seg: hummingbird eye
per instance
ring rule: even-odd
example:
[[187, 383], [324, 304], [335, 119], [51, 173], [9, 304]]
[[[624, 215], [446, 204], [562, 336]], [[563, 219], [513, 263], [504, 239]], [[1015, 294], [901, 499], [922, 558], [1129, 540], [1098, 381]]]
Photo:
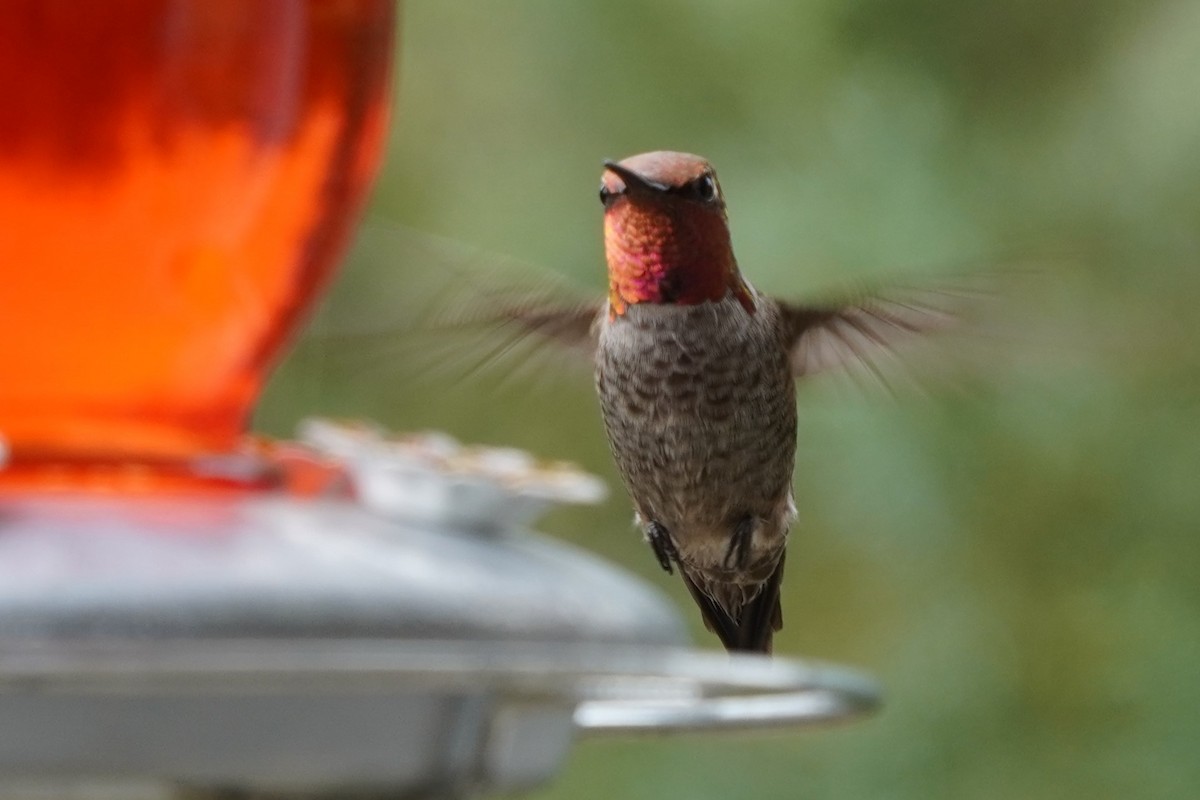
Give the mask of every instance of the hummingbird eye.
[[604, 183], [601, 183], [599, 190], [599, 198], [602, 204], [606, 207], [611, 203], [615, 196], [613, 192], [610, 191]]
[[710, 174], [706, 174], [692, 182], [691, 186], [693, 194], [699, 200], [706, 203], [714, 201], [717, 197], [717, 189], [714, 177]]

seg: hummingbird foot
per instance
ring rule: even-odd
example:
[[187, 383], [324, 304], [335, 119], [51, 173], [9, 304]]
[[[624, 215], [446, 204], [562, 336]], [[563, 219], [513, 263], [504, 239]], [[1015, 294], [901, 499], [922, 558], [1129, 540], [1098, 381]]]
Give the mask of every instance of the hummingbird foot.
[[723, 566], [727, 569], [735, 568], [740, 569], [745, 568], [750, 551], [750, 547], [755, 527], [755, 518], [748, 515], [739, 520], [734, 527], [723, 561]]
[[672, 562], [678, 562], [680, 557], [677, 549], [666, 527], [656, 521], [651, 521], [646, 528], [645, 534], [663, 570], [669, 574], [673, 574]]

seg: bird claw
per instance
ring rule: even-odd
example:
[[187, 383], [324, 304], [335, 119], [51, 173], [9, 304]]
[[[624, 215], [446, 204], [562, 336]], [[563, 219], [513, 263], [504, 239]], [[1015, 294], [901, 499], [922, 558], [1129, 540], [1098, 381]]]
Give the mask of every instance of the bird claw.
[[652, 548], [663, 570], [669, 574], [673, 574], [672, 561], [679, 562], [679, 554], [666, 528], [660, 523], [653, 521], [648, 524], [646, 531], [646, 537]]

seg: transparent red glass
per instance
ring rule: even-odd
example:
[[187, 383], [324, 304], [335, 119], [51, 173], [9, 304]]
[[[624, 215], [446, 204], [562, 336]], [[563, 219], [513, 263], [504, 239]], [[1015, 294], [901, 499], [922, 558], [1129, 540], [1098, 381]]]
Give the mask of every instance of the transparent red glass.
[[0, 435], [9, 448], [8, 465], [0, 469], [0, 488], [79, 480], [128, 482], [130, 471], [188, 473], [180, 465], [237, 449], [264, 377], [290, 331], [332, 275], [375, 173], [385, 138], [395, 9], [391, 0], [325, 0], [260, 2], [243, 0], [133, 0], [81, 3], [74, 0], [23, 0], [5, 3], [0, 19], [0, 331]]

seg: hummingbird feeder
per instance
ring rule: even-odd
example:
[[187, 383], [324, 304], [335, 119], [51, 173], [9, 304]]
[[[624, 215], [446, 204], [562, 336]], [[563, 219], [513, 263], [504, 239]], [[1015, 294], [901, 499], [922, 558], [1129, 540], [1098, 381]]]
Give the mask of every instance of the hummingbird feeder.
[[37, 797], [320, 796], [341, 792], [437, 797], [531, 786], [555, 774], [577, 735], [801, 725], [869, 712], [877, 702], [873, 683], [843, 668], [690, 650], [678, 614], [653, 588], [588, 555], [527, 530], [546, 503], [594, 501], [604, 490], [592, 477], [512, 451], [465, 448], [444, 437], [392, 437], [367, 426], [311, 420], [294, 443], [248, 437], [245, 424], [269, 368], [305, 311], [330, 281], [364, 202], [385, 142], [396, 9], [389, 0], [260, 3], [142, 0], [100, 6], [21, 0], [0, 15], [0, 161], [0, 262], [6, 266], [0, 297], [0, 794]]

